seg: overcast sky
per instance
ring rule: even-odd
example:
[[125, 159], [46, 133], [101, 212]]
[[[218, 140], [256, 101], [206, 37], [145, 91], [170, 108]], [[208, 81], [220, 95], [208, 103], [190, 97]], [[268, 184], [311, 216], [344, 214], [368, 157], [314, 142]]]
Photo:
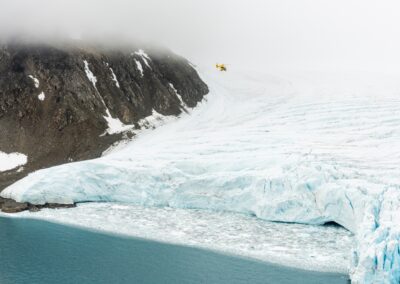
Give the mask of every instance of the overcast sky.
[[102, 37], [106, 40], [111, 34], [116, 38], [139, 38], [161, 43], [199, 64], [211, 62], [226, 62], [230, 64], [238, 64], [309, 68], [325, 67], [385, 71], [398, 71], [400, 67], [400, 1], [395, 0], [212, 0], [12, 0], [0, 0], [0, 36], [5, 37], [23, 32], [33, 37], [75, 36], [80, 35], [84, 38], [88, 35]]

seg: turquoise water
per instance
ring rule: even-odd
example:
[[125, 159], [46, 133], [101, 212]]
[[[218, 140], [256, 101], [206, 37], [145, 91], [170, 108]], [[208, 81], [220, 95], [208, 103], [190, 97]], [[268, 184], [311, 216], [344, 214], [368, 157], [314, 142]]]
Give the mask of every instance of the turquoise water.
[[349, 283], [346, 275], [305, 271], [225, 255], [201, 249], [165, 244], [139, 239], [119, 237], [36, 220], [0, 218], [0, 284], [10, 284], [29, 283], [33, 284], [100, 283], [200, 283], [323, 283]]

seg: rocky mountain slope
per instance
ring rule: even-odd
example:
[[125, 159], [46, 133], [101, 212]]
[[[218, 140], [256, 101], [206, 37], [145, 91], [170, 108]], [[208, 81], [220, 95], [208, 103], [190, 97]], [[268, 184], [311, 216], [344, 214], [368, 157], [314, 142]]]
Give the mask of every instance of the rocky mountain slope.
[[95, 158], [111, 145], [124, 137], [134, 135], [134, 131], [143, 127], [146, 117], [177, 116], [188, 107], [194, 107], [208, 92], [208, 88], [187, 60], [167, 50], [134, 47], [132, 46], [115, 48], [73, 44], [59, 45], [27, 44], [14, 43], [0, 46], [0, 153], [20, 153], [26, 155], [28, 161], [25, 165], [0, 171], [0, 191], [16, 180], [35, 170], [67, 162]]

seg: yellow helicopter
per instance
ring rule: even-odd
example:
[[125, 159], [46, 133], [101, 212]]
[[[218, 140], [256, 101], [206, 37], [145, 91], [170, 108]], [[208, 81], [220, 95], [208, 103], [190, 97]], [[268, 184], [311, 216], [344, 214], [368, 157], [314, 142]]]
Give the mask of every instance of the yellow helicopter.
[[227, 69], [225, 65], [226, 64], [218, 64], [218, 63], [214, 66], [220, 71], [227, 71]]

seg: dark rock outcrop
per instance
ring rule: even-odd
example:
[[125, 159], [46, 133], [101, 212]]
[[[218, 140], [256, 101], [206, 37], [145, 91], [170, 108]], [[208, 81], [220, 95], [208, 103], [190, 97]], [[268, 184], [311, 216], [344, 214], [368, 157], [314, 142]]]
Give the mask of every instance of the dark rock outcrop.
[[0, 197], [0, 211], [4, 212], [5, 213], [16, 213], [21, 212], [27, 210], [34, 212], [38, 211], [43, 208], [49, 208], [53, 209], [62, 208], [71, 208], [76, 206], [74, 204], [70, 205], [60, 204], [53, 204], [53, 203], [41, 205], [35, 205], [28, 203], [23, 203], [17, 202], [13, 200]]
[[152, 114], [153, 110], [163, 115], [178, 115], [184, 110], [184, 106], [193, 107], [209, 92], [207, 87], [187, 60], [166, 50], [145, 49], [145, 53], [137, 47], [116, 48], [69, 45], [62, 46], [35, 44], [9, 44], [0, 46], [0, 151], [8, 153], [19, 152], [28, 156], [28, 162], [23, 168], [0, 172], [0, 191], [13, 182], [38, 169], [68, 162], [93, 158], [100, 156], [102, 152], [115, 142], [122, 139], [123, 133], [107, 133], [108, 125], [106, 117], [118, 119], [125, 124], [134, 125], [139, 128], [138, 121]]
[[26, 203], [20, 203], [10, 199], [4, 199], [0, 197], [0, 210], [6, 213], [15, 213], [23, 211], [28, 209], [28, 204]]

